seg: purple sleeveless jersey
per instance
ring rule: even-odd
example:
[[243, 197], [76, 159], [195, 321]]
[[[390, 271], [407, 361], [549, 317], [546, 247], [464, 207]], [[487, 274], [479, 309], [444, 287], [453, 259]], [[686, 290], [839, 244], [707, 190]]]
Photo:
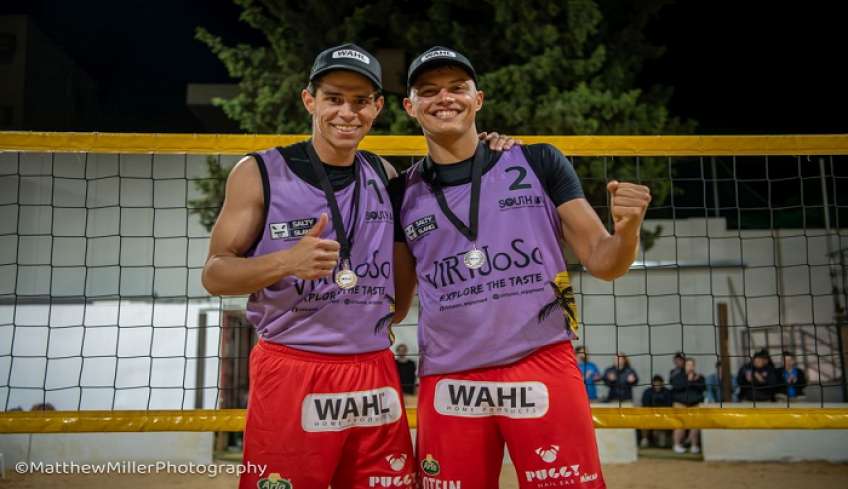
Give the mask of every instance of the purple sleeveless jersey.
[[[361, 154], [357, 153], [360, 201], [357, 222], [352, 241], [351, 265], [359, 279], [356, 286], [346, 291], [335, 285], [335, 272], [325, 279], [306, 281], [290, 275], [276, 283], [251, 295], [247, 307], [247, 317], [262, 339], [307, 351], [334, 354], [354, 354], [381, 350], [390, 346], [388, 328], [394, 308], [394, 287], [392, 271], [393, 231], [392, 211], [383, 180]], [[331, 215], [323, 190], [304, 181], [293, 173], [278, 150], [272, 149], [259, 153], [267, 169], [270, 191], [270, 203], [262, 236], [252, 254], [256, 256], [290, 248], [316, 223], [322, 212]], [[351, 229], [354, 183], [335, 193], [346, 231]], [[331, 217], [321, 237], [327, 239], [336, 239]]]
[[[543, 346], [574, 338], [565, 309], [565, 291], [558, 290], [555, 284], [566, 281], [566, 266], [559, 240], [561, 225], [556, 209], [525, 157], [519, 146], [502, 154], [498, 162], [482, 176], [477, 246], [487, 257], [485, 265], [477, 270], [466, 269], [462, 258], [472, 245], [450, 222], [441, 210], [433, 193], [421, 174], [421, 161], [407, 171], [408, 180], [399, 218], [416, 263], [420, 304], [418, 336], [421, 356], [420, 375], [443, 374], [511, 363], [524, 357]], [[443, 188], [449, 208], [467, 225], [471, 183]], [[575, 313], [573, 299], [569, 298], [571, 310]]]

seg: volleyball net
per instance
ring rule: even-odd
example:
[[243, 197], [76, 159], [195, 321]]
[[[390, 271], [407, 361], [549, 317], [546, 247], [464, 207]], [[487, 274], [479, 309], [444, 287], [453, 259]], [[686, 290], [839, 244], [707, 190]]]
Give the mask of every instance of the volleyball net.
[[[571, 273], [581, 320], [580, 341], [601, 374], [623, 353], [638, 378], [629, 386], [633, 401], [615, 398], [603, 405], [610, 392], [601, 375], [595, 387], [599, 402], [593, 409], [596, 426], [614, 428], [848, 428], [845, 358], [848, 338], [848, 136], [691, 136], [519, 137], [526, 143], [551, 142], [572, 159], [590, 203], [609, 226], [607, 180], [637, 181], [651, 187], [654, 198], [646, 215], [642, 251], [628, 274], [610, 284], [593, 278], [572, 258]], [[32, 133], [0, 132], [0, 433], [143, 431], [242, 431], [248, 384], [247, 359], [256, 335], [244, 317], [245, 297], [211, 297], [199, 282], [212, 223], [217, 214], [228, 169], [247, 152], [303, 140], [306, 136]], [[710, 401], [693, 409], [639, 407], [641, 395], [657, 374], [667, 383], [677, 353], [696, 360], [696, 370], [708, 378]], [[782, 376], [766, 395], [735, 385], [759, 351], [777, 368], [785, 364], [784, 352], [807, 379], [791, 389]], [[426, 152], [423, 137], [370, 135], [361, 146], [403, 166]], [[415, 309], [394, 331], [413, 359], [417, 356]], [[415, 410], [407, 410], [414, 425]]]

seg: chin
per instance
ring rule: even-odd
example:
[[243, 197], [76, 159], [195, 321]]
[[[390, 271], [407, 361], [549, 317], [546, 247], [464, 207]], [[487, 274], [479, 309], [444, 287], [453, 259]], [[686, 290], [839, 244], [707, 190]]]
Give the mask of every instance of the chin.
[[331, 144], [336, 147], [340, 148], [344, 148], [348, 149], [352, 147], [356, 147], [361, 141], [364, 137], [364, 134], [360, 133], [353, 133], [355, 134], [343, 135], [334, 135], [330, 140]]
[[463, 134], [468, 131], [469, 128], [456, 123], [447, 123], [443, 124], [436, 124], [424, 126], [425, 132], [437, 136], [458, 136]]

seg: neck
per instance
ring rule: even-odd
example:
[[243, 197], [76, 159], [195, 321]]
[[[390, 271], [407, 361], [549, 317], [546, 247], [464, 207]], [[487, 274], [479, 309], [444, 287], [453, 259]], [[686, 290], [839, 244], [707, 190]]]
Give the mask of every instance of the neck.
[[322, 163], [334, 166], [349, 166], [353, 164], [356, 152], [356, 147], [350, 149], [338, 148], [332, 145], [325, 139], [317, 135], [313, 132], [311, 143]]
[[472, 126], [468, 131], [458, 136], [452, 135], [443, 135], [425, 134], [428, 148], [428, 153], [432, 161], [437, 164], [444, 165], [454, 164], [468, 159], [473, 157], [476, 151], [478, 144], [478, 140], [476, 127]]

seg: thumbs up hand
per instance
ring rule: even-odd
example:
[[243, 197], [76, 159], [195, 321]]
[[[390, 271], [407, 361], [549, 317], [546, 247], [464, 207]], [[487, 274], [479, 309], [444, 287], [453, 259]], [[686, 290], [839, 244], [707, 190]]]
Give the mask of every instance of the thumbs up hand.
[[608, 182], [607, 189], [610, 194], [611, 206], [615, 229], [615, 234], [629, 235], [638, 237], [642, 222], [651, 199], [650, 189], [646, 186], [625, 182], [613, 181]]
[[287, 254], [287, 260], [292, 266], [292, 275], [305, 280], [312, 280], [328, 276], [338, 263], [340, 246], [337, 241], [319, 238], [328, 222], [328, 215], [323, 212], [315, 225], [291, 248], [281, 252]]

